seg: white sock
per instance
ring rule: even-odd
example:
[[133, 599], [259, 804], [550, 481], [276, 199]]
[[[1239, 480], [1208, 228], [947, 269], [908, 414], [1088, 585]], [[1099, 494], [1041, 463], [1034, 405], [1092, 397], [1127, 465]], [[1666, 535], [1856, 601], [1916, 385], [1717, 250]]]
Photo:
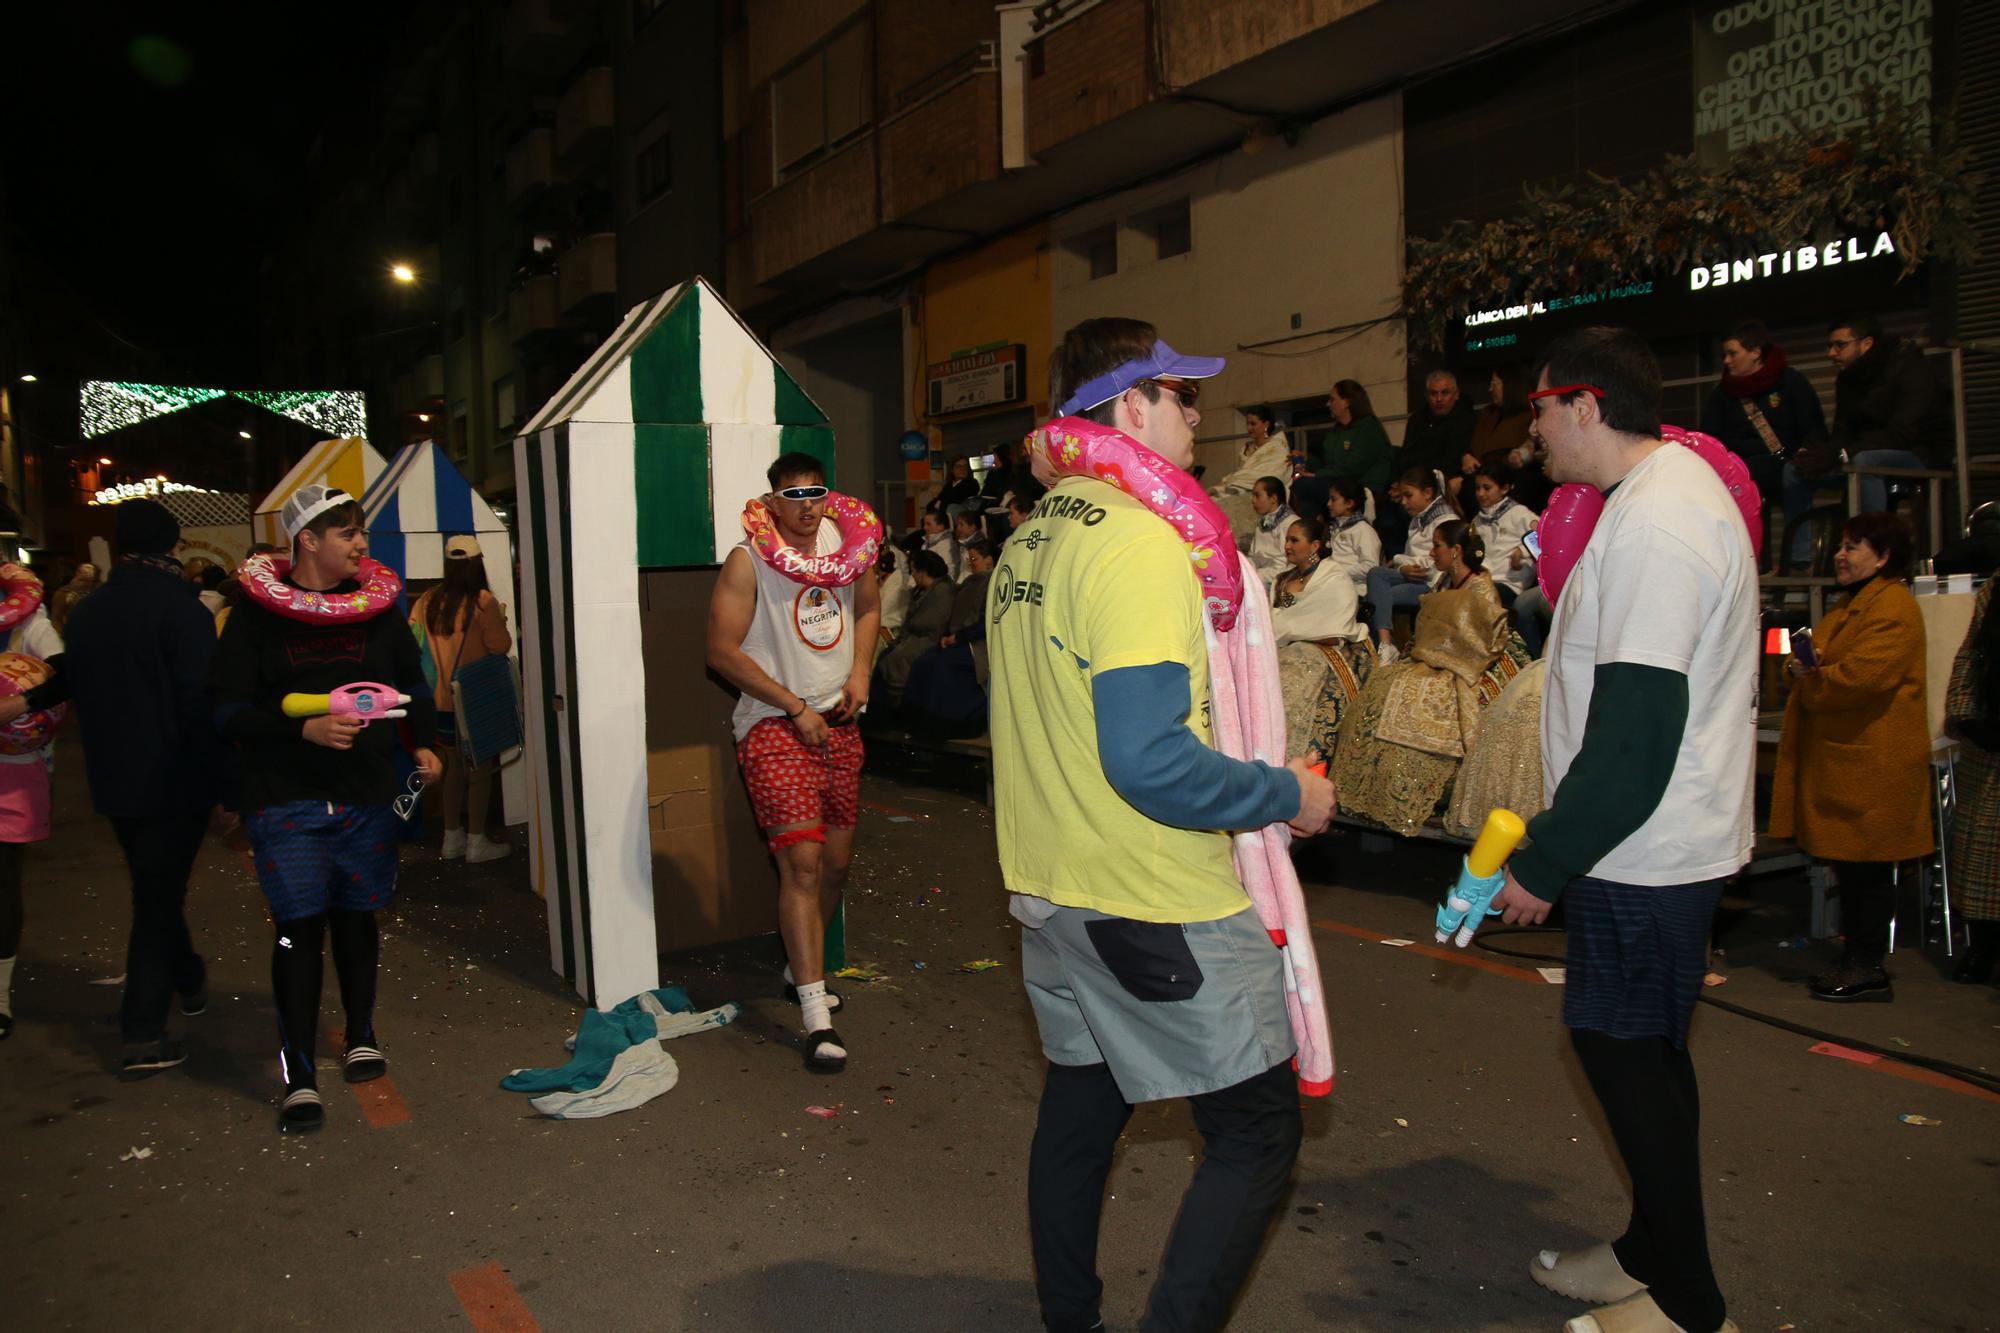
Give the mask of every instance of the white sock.
[[0, 958], [0, 1015], [12, 1016], [11, 1005], [11, 981], [17, 957]]
[[822, 980], [797, 986], [803, 1027], [807, 1035], [831, 1027], [830, 1014], [827, 1003], [825, 982]]

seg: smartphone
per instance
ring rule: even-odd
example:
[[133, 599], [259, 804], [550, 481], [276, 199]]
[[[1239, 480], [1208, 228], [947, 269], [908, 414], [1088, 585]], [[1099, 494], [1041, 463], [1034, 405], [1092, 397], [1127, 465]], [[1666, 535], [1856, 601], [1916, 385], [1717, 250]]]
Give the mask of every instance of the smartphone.
[[1531, 528], [1525, 535], [1522, 544], [1533, 558], [1539, 561], [1541, 557], [1541, 546], [1538, 531]]
[[1791, 652], [1801, 666], [1809, 670], [1818, 668], [1817, 657], [1810, 630], [1801, 630], [1792, 632], [1790, 639]]

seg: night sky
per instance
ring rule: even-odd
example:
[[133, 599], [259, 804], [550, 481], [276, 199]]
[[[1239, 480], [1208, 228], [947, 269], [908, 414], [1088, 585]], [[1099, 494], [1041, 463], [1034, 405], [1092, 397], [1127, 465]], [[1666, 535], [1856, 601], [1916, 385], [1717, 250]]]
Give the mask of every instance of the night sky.
[[31, 359], [51, 291], [65, 316], [108, 331], [134, 357], [127, 375], [142, 367], [182, 382], [243, 384], [257, 379], [256, 310], [258, 259], [281, 214], [311, 199], [304, 158], [316, 134], [365, 120], [372, 90], [395, 49], [397, 16], [410, 6], [358, 0], [315, 6], [219, 3], [178, 5], [86, 3], [9, 7], [7, 73], [0, 82], [4, 123], [4, 210], [16, 282], [33, 287], [35, 300], [16, 312], [19, 353]]

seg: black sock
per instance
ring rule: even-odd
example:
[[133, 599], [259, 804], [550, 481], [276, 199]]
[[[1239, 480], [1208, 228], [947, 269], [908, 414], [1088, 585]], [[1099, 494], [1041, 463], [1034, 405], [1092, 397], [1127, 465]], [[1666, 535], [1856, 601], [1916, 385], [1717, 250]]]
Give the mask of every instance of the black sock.
[[373, 1022], [379, 952], [379, 934], [375, 912], [335, 910], [329, 914], [330, 938], [333, 959], [346, 1016], [346, 1041], [349, 1046], [360, 1044], [373, 1045], [375, 1041]]
[[322, 942], [327, 919], [323, 914], [277, 923], [272, 956], [272, 977], [283, 1050], [284, 1075], [288, 1086], [317, 1083], [314, 1068], [317, 1023], [322, 982]]

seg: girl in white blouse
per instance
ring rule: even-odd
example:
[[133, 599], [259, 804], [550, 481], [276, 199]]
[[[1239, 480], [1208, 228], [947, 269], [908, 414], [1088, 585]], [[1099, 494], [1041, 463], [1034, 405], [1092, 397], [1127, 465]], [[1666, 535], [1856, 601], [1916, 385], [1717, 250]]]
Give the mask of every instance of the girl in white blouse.
[[1537, 513], [1512, 498], [1514, 473], [1505, 462], [1492, 461], [1484, 464], [1476, 475], [1474, 484], [1478, 507], [1474, 520], [1484, 543], [1495, 584], [1503, 605], [1511, 606], [1518, 595], [1534, 584], [1536, 576], [1534, 558], [1523, 545], [1526, 535], [1537, 526]]
[[1358, 598], [1350, 581], [1327, 561], [1327, 524], [1316, 518], [1297, 518], [1287, 530], [1285, 548], [1288, 570], [1277, 578], [1273, 592], [1273, 625], [1276, 647], [1298, 642], [1314, 643], [1359, 638], [1364, 633], [1357, 623]]
[[1371, 623], [1377, 634], [1379, 659], [1386, 664], [1395, 661], [1399, 655], [1391, 640], [1393, 614], [1398, 605], [1415, 608], [1420, 598], [1439, 584], [1443, 577], [1432, 558], [1433, 537], [1441, 525], [1455, 518], [1449, 502], [1439, 492], [1436, 475], [1430, 468], [1411, 468], [1399, 479], [1398, 500], [1411, 516], [1405, 550], [1388, 565], [1375, 567], [1367, 577], [1367, 595], [1371, 610]]
[[1365, 590], [1370, 572], [1381, 564], [1381, 541], [1377, 530], [1366, 520], [1363, 510], [1365, 492], [1360, 482], [1353, 478], [1334, 478], [1329, 481], [1328, 508], [1331, 519], [1327, 526], [1326, 560], [1352, 583], [1357, 596]]
[[1286, 570], [1288, 563], [1284, 552], [1286, 536], [1296, 515], [1287, 505], [1285, 483], [1275, 476], [1266, 476], [1259, 479], [1251, 493], [1251, 507], [1257, 518], [1256, 526], [1244, 540], [1244, 550], [1260, 577], [1267, 593], [1278, 576]]

